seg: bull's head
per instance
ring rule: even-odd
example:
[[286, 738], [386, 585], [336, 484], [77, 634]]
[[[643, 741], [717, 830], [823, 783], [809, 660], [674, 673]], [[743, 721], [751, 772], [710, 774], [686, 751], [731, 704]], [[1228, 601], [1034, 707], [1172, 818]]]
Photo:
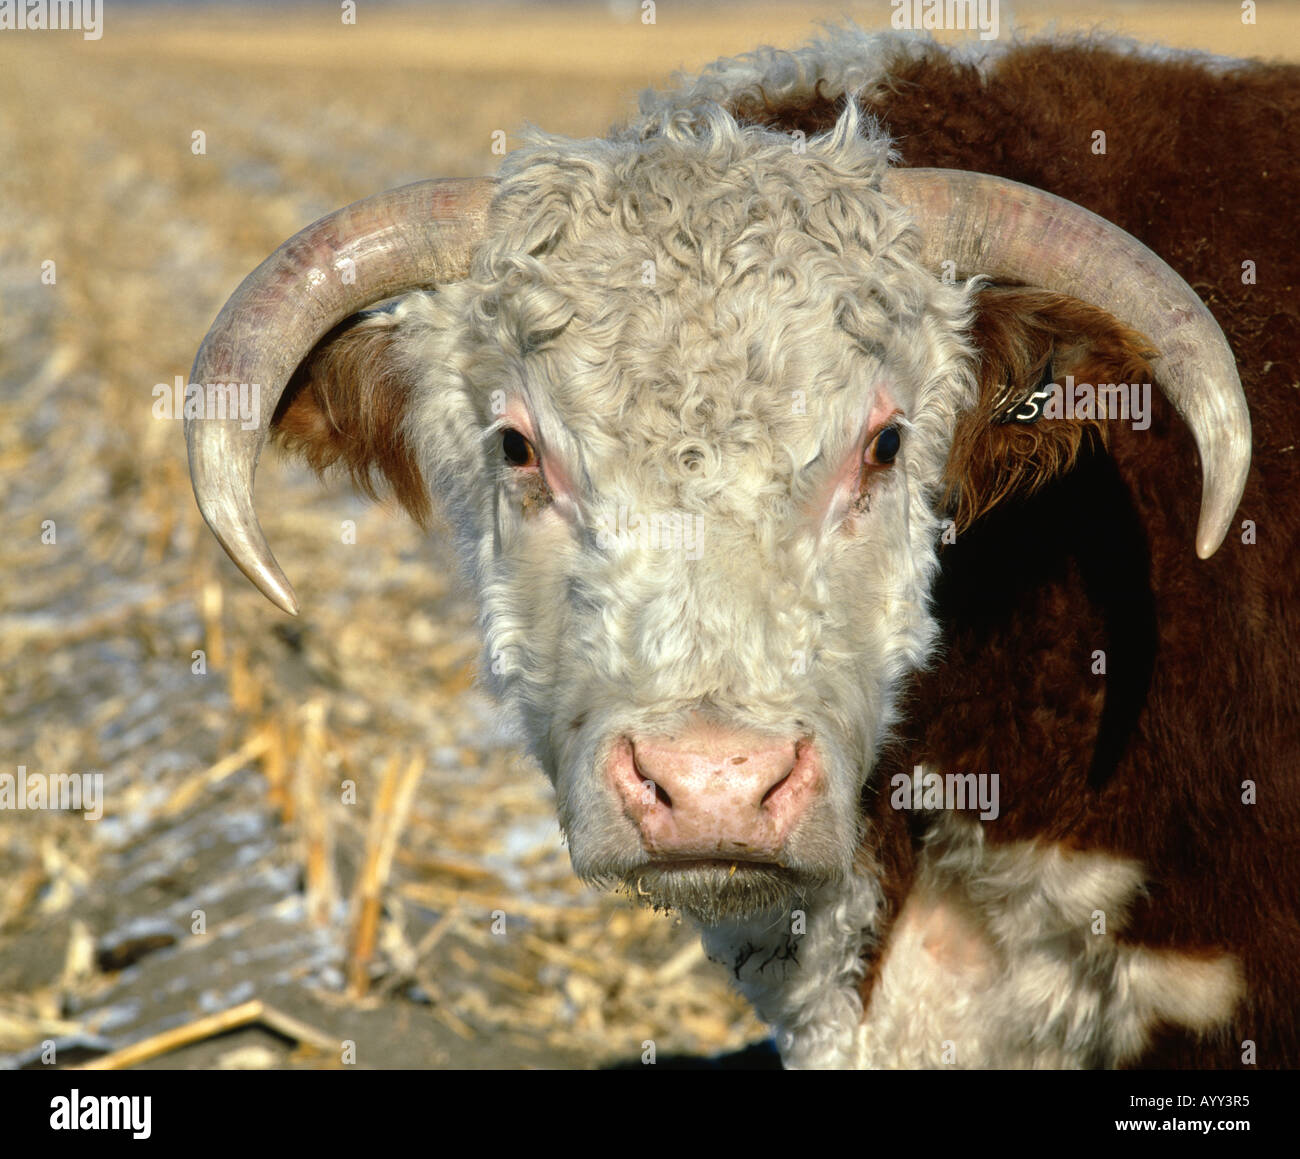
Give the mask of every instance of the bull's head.
[[[656, 131], [591, 143], [542, 139], [508, 157], [499, 181], [426, 182], [365, 200], [306, 228], [253, 272], [222, 311], [199, 352], [193, 382], [259, 382], [265, 399], [260, 430], [210, 418], [187, 426], [194, 488], [206, 520], [242, 571], [283, 610], [297, 604], [261, 533], [251, 500], [255, 465], [270, 432], [320, 468], [340, 462], [367, 488], [382, 478], [418, 519], [436, 502], [448, 513], [480, 604], [487, 682], [518, 717], [532, 750], [554, 783], [576, 870], [589, 880], [635, 884], [640, 895], [711, 920], [754, 913], [849, 872], [861, 837], [858, 801], [895, 715], [896, 689], [927, 658], [936, 630], [927, 602], [952, 483], [944, 478], [960, 423], [981, 401], [981, 359], [970, 332], [982, 286], [998, 282], [1036, 288], [1025, 304], [1061, 295], [1151, 341], [1160, 386], [1195, 434], [1205, 473], [1197, 552], [1214, 552], [1240, 497], [1249, 457], [1249, 423], [1231, 352], [1211, 315], [1181, 278], [1133, 238], [1081, 208], [1027, 187], [973, 173], [889, 169], [888, 142], [861, 132], [856, 109], [805, 148], [709, 106], [671, 116]], [[392, 308], [356, 317], [358, 311], [400, 295]]]

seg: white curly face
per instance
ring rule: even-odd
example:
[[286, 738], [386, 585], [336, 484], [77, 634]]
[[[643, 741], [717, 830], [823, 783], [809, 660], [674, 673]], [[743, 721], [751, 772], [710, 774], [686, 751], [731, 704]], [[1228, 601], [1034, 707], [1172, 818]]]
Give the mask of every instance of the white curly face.
[[508, 159], [490, 233], [466, 283], [404, 301], [394, 317], [425, 386], [411, 429], [457, 527], [480, 600], [489, 685], [517, 715], [532, 750], [553, 781], [576, 872], [594, 882], [635, 884], [640, 896], [712, 921], [781, 904], [848, 871], [858, 843], [859, 797], [893, 716], [894, 692], [906, 671], [924, 662], [934, 631], [926, 606], [939, 523], [932, 506], [956, 414], [972, 394], [965, 287], [944, 286], [916, 264], [918, 240], [905, 215], [878, 192], [888, 142], [862, 136], [851, 108], [832, 134], [808, 142], [736, 125], [724, 111], [708, 108], [678, 115], [650, 140], [609, 143], [542, 140]]

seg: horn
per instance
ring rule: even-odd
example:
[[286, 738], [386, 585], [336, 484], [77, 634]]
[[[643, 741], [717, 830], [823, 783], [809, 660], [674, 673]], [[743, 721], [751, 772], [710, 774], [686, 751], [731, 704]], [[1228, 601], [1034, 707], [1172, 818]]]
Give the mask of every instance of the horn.
[[244, 430], [238, 417], [185, 418], [192, 485], [203, 517], [232, 560], [273, 603], [290, 614], [297, 614], [298, 600], [270, 550], [255, 513], [252, 494], [257, 463], [268, 436], [270, 421], [290, 376], [318, 341], [347, 316], [392, 296], [466, 277], [496, 183], [490, 179], [425, 180], [376, 195], [327, 215], [289, 239], [247, 276], [224, 306], [200, 346], [189, 381], [205, 391], [207, 383], [249, 383], [260, 418], [256, 428]]
[[885, 176], [881, 189], [910, 211], [923, 233], [923, 263], [936, 271], [945, 260], [955, 263], [958, 275], [984, 275], [1068, 294], [1104, 309], [1151, 340], [1159, 354], [1153, 363], [1163, 392], [1191, 430], [1201, 457], [1203, 486], [1196, 545], [1199, 558], [1208, 559], [1221, 544], [1244, 490], [1251, 454], [1250, 417], [1231, 348], [1216, 320], [1191, 287], [1164, 261], [1130, 234], [1081, 206], [1024, 184], [984, 174], [942, 169], [892, 169]]

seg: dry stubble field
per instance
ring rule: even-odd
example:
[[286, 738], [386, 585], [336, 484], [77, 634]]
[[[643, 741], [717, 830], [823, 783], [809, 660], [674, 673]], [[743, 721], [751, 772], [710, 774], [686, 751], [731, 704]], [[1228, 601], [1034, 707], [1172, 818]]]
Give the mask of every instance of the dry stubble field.
[[[187, 373], [200, 337], [237, 281], [284, 237], [333, 207], [407, 180], [491, 173], [493, 131], [516, 135], [526, 121], [566, 134], [595, 134], [629, 113], [640, 88], [762, 42], [796, 46], [820, 19], [851, 15], [866, 27], [888, 19], [886, 3], [813, 6], [659, 7], [653, 28], [615, 8], [364, 9], [357, 28], [342, 27], [334, 3], [288, 10], [107, 8], [105, 37], [0, 32], [0, 484], [7, 521], [0, 620], [1, 772], [103, 773], [104, 819], [36, 811], [0, 813], [0, 1062], [41, 1066], [41, 1043], [54, 1040], [59, 1065], [104, 1056], [112, 1066], [340, 1066], [339, 1041], [354, 1040], [356, 1066], [588, 1066], [638, 1058], [648, 1038], [662, 1055], [734, 1050], [764, 1034], [686, 927], [583, 888], [572, 878], [543, 777], [518, 755], [474, 681], [473, 614], [441, 540], [294, 467], [268, 463], [258, 483], [263, 522], [305, 610], [290, 622], [244, 583], [201, 525], [189, 492], [180, 424], [153, 416], [153, 385]], [[1267, 10], [1268, 27], [1242, 27], [1235, 2], [1174, 5], [1017, 5], [1022, 29], [1100, 24], [1146, 38], [1241, 55], [1297, 55], [1300, 13]], [[356, 521], [356, 544], [341, 542], [342, 521]]]

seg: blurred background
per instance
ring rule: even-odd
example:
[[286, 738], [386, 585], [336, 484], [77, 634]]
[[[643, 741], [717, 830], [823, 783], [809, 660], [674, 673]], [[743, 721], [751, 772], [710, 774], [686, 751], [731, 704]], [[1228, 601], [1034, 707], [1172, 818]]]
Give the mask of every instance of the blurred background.
[[[636, 0], [601, 5], [359, 2], [351, 25], [341, 4], [159, 4], [104, 0], [100, 40], [72, 32], [0, 31], [0, 489], [7, 528], [0, 557], [0, 774], [103, 774], [103, 819], [45, 810], [0, 810], [0, 1067], [90, 1062], [111, 1067], [596, 1066], [639, 1059], [650, 1040], [660, 1057], [736, 1051], [766, 1036], [686, 925], [583, 888], [572, 876], [544, 777], [519, 754], [476, 684], [473, 609], [455, 579], [445, 541], [269, 455], [259, 475], [259, 510], [270, 540], [304, 607], [297, 621], [276, 612], [227, 562], [192, 505], [180, 422], [154, 416], [154, 385], [187, 376], [200, 339], [228, 294], [279, 242], [327, 210], [419, 177], [491, 174], [494, 132], [513, 146], [526, 122], [570, 135], [596, 135], [632, 113], [639, 90], [764, 43], [795, 48], [830, 20], [888, 27], [889, 0], [832, 4], [658, 3], [651, 24]], [[998, 5], [1000, 36], [1089, 28], [1232, 55], [1300, 59], [1300, 6], [1261, 2], [1256, 24], [1244, 24], [1238, 1], [1004, 3]], [[355, 543], [343, 543], [342, 521], [356, 521]]]

